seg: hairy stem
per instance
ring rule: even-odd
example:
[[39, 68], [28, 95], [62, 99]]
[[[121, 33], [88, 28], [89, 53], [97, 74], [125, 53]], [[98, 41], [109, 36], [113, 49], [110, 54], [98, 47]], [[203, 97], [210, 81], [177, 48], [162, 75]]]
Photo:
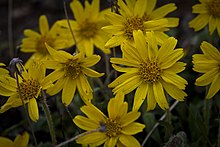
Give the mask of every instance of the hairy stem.
[[52, 142], [53, 145], [56, 145], [56, 137], [53, 125], [53, 123], [49, 108], [46, 102], [46, 95], [44, 91], [43, 90], [41, 91], [42, 95], [42, 99], [41, 103], [46, 116], [47, 121], [49, 129]]

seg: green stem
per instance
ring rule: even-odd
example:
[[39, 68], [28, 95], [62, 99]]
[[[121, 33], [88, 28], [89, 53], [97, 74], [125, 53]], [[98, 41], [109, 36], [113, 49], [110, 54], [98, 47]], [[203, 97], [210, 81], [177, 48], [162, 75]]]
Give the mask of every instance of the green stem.
[[16, 79], [18, 90], [19, 96], [22, 102], [22, 104], [24, 108], [25, 113], [28, 123], [30, 127], [34, 142], [35, 146], [38, 146], [37, 143], [36, 137], [35, 136], [33, 127], [30, 119], [28, 113], [26, 106], [21, 94], [20, 90], [20, 86], [19, 82], [18, 75], [19, 72], [17, 68], [16, 69], [16, 73], [15, 71], [16, 75]]
[[171, 113], [169, 108], [167, 109], [166, 110], [166, 122], [170, 124], [171, 124]]
[[209, 100], [206, 99], [205, 102], [205, 108], [204, 121], [206, 128], [206, 132], [208, 137], [209, 127]]
[[44, 91], [43, 90], [41, 91], [42, 95], [42, 99], [41, 103], [46, 116], [47, 121], [49, 129], [52, 142], [53, 145], [56, 145], [56, 137], [53, 125], [53, 123], [49, 108], [46, 102], [46, 95]]

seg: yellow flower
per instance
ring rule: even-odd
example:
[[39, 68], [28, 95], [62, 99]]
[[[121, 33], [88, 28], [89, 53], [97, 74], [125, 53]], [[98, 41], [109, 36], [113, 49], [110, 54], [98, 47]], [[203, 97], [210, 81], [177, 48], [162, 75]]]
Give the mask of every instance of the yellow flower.
[[29, 134], [26, 132], [25, 132], [21, 135], [16, 136], [15, 140], [13, 141], [9, 139], [4, 137], [0, 137], [0, 145], [3, 147], [26, 147], [28, 146], [29, 138]]
[[[104, 31], [100, 29], [107, 24], [108, 24], [106, 20], [104, 18], [104, 14], [109, 11], [111, 10], [109, 9], [108, 9], [100, 11], [100, 5], [99, 7], [100, 0], [93, 0], [91, 4], [90, 5], [88, 1], [85, 1], [85, 8], [83, 8], [82, 4], [77, 0], [73, 0], [70, 4], [71, 9], [76, 20], [70, 20], [71, 27], [73, 31], [74, 37], [75, 37], [77, 46], [80, 51], [80, 52], [84, 52], [88, 57], [94, 53], [94, 45], [99, 49], [105, 53], [109, 54], [110, 50], [109, 49], [105, 49], [104, 46], [105, 42], [110, 38], [108, 36]], [[58, 23], [62, 26], [69, 28], [68, 25], [67, 20], [62, 20]]]
[[[114, 93], [121, 91], [127, 94], [137, 88], [134, 98], [133, 110], [138, 110], [147, 96], [148, 111], [154, 109], [157, 103], [163, 109], [168, 109], [169, 107], [164, 93], [164, 89], [171, 97], [182, 102], [187, 94], [183, 91], [187, 82], [185, 79], [177, 75], [177, 74], [185, 69], [186, 64], [182, 62], [177, 62], [184, 56], [183, 49], [174, 49], [178, 41], [175, 38], [171, 37], [164, 42], [158, 50], [155, 37], [153, 32], [147, 32], [147, 43], [141, 30], [133, 32], [134, 37], [135, 47], [128, 43], [124, 43], [121, 48], [122, 49], [123, 57], [121, 58], [111, 58], [111, 62], [115, 70], [125, 73], [120, 76], [108, 85], [112, 88], [115, 87], [113, 90]], [[121, 67], [114, 64], [125, 65]]]
[[[51, 46], [55, 49], [64, 49], [69, 47], [73, 45], [73, 41], [69, 32], [69, 30], [62, 28], [56, 23], [54, 23], [50, 30], [49, 27], [47, 19], [45, 15], [41, 15], [39, 19], [39, 25], [40, 33], [34, 31], [29, 29], [26, 29], [24, 32], [25, 37], [26, 38], [22, 39], [21, 50], [23, 52], [31, 53], [33, 52], [34, 53], [30, 59], [29, 61], [31, 61], [34, 57], [34, 59], [43, 60], [47, 60], [51, 58], [49, 55], [45, 46], [45, 43], [49, 44]], [[28, 67], [30, 63], [28, 61], [26, 64], [27, 68]]]
[[53, 82], [56, 81], [55, 85], [47, 90], [47, 93], [51, 95], [55, 95], [56, 94], [62, 90], [62, 102], [67, 106], [70, 104], [74, 96], [76, 89], [77, 89], [81, 97], [84, 101], [86, 103], [91, 100], [93, 96], [92, 93], [92, 88], [91, 88], [86, 76], [93, 77], [97, 78], [103, 75], [103, 73], [99, 73], [89, 68], [90, 67], [94, 65], [100, 60], [100, 56], [96, 55], [92, 55], [86, 58], [85, 58], [83, 53], [79, 53], [74, 55], [72, 55], [64, 51], [57, 51], [50, 47], [51, 46], [46, 45], [47, 48], [54, 60], [52, 61], [45, 61], [45, 65], [49, 68], [51, 69], [55, 69], [55, 71], [48, 75], [47, 78], [48, 80]]
[[110, 147], [119, 146], [128, 146], [137, 147], [141, 145], [139, 143], [133, 136], [131, 136], [143, 131], [144, 125], [136, 122], [133, 122], [138, 119], [140, 115], [140, 112], [133, 112], [135, 111], [128, 112], [128, 106], [127, 102], [124, 102], [124, 96], [122, 93], [118, 93], [115, 98], [110, 99], [110, 100], [108, 104], [108, 116], [110, 117], [105, 116], [100, 110], [93, 105], [91, 104], [81, 107], [81, 111], [88, 117], [77, 115], [73, 120], [76, 125], [82, 129], [85, 130], [89, 131], [99, 129], [99, 131], [93, 132], [81, 137], [75, 141], [78, 143], [81, 144], [88, 144], [92, 146], [98, 146], [104, 143], [104, 146]]
[[200, 86], [206, 86], [210, 85], [206, 98], [209, 99], [211, 98], [219, 91], [220, 87], [220, 54], [219, 50], [210, 44], [210, 43], [203, 41], [200, 47], [203, 53], [204, 54], [197, 54], [193, 55], [193, 61], [192, 61], [194, 65], [193, 70], [200, 73], [204, 73], [203, 75], [196, 79], [195, 85]]
[[[0, 77], [5, 75], [9, 75], [9, 71], [3, 68], [0, 68]], [[1, 66], [5, 67], [5, 64], [4, 63], [0, 63], [0, 67], [3, 67]]]
[[166, 15], [171, 12], [175, 10], [176, 8], [175, 4], [171, 3], [163, 6], [155, 10], [156, 0], [126, 0], [126, 4], [122, 0], [118, 0], [118, 4], [120, 8], [119, 11], [120, 15], [112, 12], [107, 14], [106, 18], [112, 25], [107, 26], [103, 27], [104, 30], [113, 36], [105, 45], [105, 46], [110, 48], [113, 47], [120, 45], [125, 41], [132, 41], [133, 43], [133, 31], [136, 30], [140, 30], [144, 32], [154, 31], [156, 36], [157, 41], [161, 44], [162, 42], [168, 38], [168, 36], [163, 32], [169, 30], [168, 28], [171, 27], [175, 27], [178, 25], [179, 19], [177, 18], [165, 18]]
[[209, 24], [209, 33], [212, 34], [217, 27], [218, 34], [220, 35], [220, 0], [200, 0], [201, 3], [199, 4], [194, 5], [192, 8], [194, 13], [199, 14], [194, 19], [189, 22], [189, 25], [190, 27], [195, 29], [195, 31], [198, 31], [202, 29], [208, 24]]
[[28, 112], [31, 119], [31, 120], [36, 121], [39, 119], [39, 114], [38, 109], [37, 100], [36, 100], [40, 94], [41, 90], [44, 90], [51, 86], [51, 83], [46, 83], [44, 79], [45, 79], [45, 68], [40, 64], [33, 62], [28, 71], [26, 71], [23, 66], [22, 69], [22, 77], [18, 76], [20, 91], [19, 93], [19, 91], [16, 79], [9, 76], [10, 75], [1, 76], [0, 79], [0, 95], [6, 96], [10, 96], [6, 103], [0, 108], [0, 113], [3, 113], [9, 109], [21, 106], [23, 105], [22, 102], [21, 97], [26, 104], [27, 102], [28, 108]]

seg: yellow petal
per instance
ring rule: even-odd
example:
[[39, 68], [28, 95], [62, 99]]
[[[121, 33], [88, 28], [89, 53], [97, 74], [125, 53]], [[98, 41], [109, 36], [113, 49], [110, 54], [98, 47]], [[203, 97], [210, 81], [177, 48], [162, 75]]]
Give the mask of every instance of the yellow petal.
[[107, 139], [107, 137], [104, 133], [100, 132], [93, 132], [95, 133], [91, 133], [83, 136], [76, 140], [77, 143], [84, 144], [90, 144], [100, 142], [105, 142]]
[[206, 97], [208, 99], [212, 98], [220, 89], [220, 85], [219, 87], [220, 83], [219, 85], [220, 81], [220, 74], [219, 74], [215, 76], [208, 91], [208, 93]]
[[3, 106], [1, 106], [0, 113], [3, 113], [8, 110], [12, 108], [13, 108], [17, 107], [22, 106], [22, 102], [18, 95], [16, 94], [13, 95], [9, 97], [9, 98]]
[[184, 100], [187, 95], [184, 91], [173, 85], [169, 83], [167, 83], [163, 81], [161, 81], [162, 84], [166, 92], [173, 98], [179, 101], [184, 101]]
[[138, 147], [140, 147], [140, 143], [132, 136], [128, 135], [122, 135], [119, 137], [119, 141], [125, 146]]
[[156, 5], [157, 0], [147, 0], [147, 3], [146, 14], [150, 15], [154, 9]]
[[185, 89], [186, 86], [184, 85], [188, 84], [186, 80], [178, 75], [172, 72], [169, 72], [167, 71], [165, 69], [161, 75], [162, 79], [166, 82], [172, 84], [176, 86], [180, 89]]
[[39, 19], [39, 25], [41, 34], [44, 35], [48, 33], [49, 31], [49, 27], [47, 19], [45, 15], [41, 15]]
[[72, 78], [67, 78], [65, 81], [64, 86], [63, 84], [62, 99], [62, 103], [66, 106], [68, 106], [71, 102], [75, 94], [76, 88], [76, 80], [70, 79]]
[[135, 72], [128, 73], [130, 72], [123, 74], [116, 78], [113, 82], [108, 85], [109, 88], [112, 88], [122, 84], [122, 83], [128, 79], [129, 79], [134, 76], [138, 74]]
[[73, 120], [74, 123], [80, 128], [84, 130], [94, 130], [100, 127], [100, 126], [99, 122], [89, 119], [83, 116], [77, 115]]
[[177, 9], [177, 8], [174, 3], [170, 3], [165, 5], [164, 5], [158, 8], [154, 11], [152, 12], [151, 17], [154, 19], [159, 19], [164, 17], [171, 12]]
[[159, 62], [163, 62], [162, 61], [167, 59], [167, 58], [174, 49], [176, 47], [177, 41], [174, 37], [171, 37], [165, 41], [159, 49], [158, 56], [158, 57]]
[[73, 13], [75, 18], [77, 21], [77, 22], [81, 23], [85, 18], [84, 11], [82, 4], [77, 0], [74, 0], [74, 1], [70, 3], [70, 7]]
[[121, 125], [121, 127], [124, 127], [128, 125], [138, 119], [141, 114], [140, 112], [136, 112], [132, 111], [130, 112], [125, 115], [121, 117], [119, 122]]
[[138, 111], [145, 99], [147, 95], [148, 88], [148, 84], [145, 82], [144, 82], [139, 86], [138, 87], [135, 93], [133, 106], [132, 110], [134, 111]]
[[29, 29], [25, 29], [24, 31], [24, 35], [31, 38], [39, 38], [42, 36], [40, 34], [34, 31]]
[[116, 87], [112, 90], [115, 94], [116, 93], [120, 91], [124, 92], [126, 94], [130, 93], [132, 91], [138, 87], [142, 82], [142, 80], [141, 80], [139, 75], [136, 75], [128, 79], [124, 82]]
[[195, 31], [198, 31], [205, 27], [208, 23], [207, 19], [208, 21], [209, 19], [209, 15], [207, 14], [200, 15], [202, 14], [199, 15], [194, 18], [194, 19], [189, 22], [189, 25], [190, 27], [195, 29]]
[[145, 125], [135, 122], [132, 123], [124, 127], [123, 126], [121, 132], [126, 135], [134, 135], [140, 132], [142, 132], [145, 127]]
[[154, 93], [153, 89], [153, 85], [151, 84], [150, 83], [148, 87], [147, 100], [147, 111], [154, 110], [156, 106], [156, 102]]
[[144, 22], [144, 26], [146, 27], [146, 31], [154, 31], [163, 29], [167, 27], [168, 25], [168, 20], [163, 18], [164, 19], [153, 20]]
[[86, 67], [90, 67], [94, 65], [100, 61], [101, 57], [98, 55], [91, 55], [93, 56], [89, 56], [87, 57], [82, 59], [80, 63], [81, 63], [81, 65]]
[[204, 86], [208, 85], [212, 82], [214, 78], [219, 72], [219, 68], [215, 68], [207, 72], [198, 78], [196, 80], [195, 85], [200, 86]]
[[99, 123], [101, 122], [105, 122], [106, 118], [106, 116], [97, 108], [91, 104], [87, 105], [86, 105], [80, 108], [80, 109], [89, 119], [94, 120], [94, 121]]
[[202, 52], [203, 50], [204, 55], [210, 57], [215, 60], [220, 62], [220, 53], [217, 48], [216, 48], [211, 44], [205, 41], [204, 40], [201, 44], [201, 47], [200, 45]]
[[147, 1], [145, 0], [137, 0], [135, 4], [134, 11], [134, 15], [140, 17], [140, 18], [143, 17], [144, 14], [147, 6]]
[[37, 102], [35, 98], [33, 98], [29, 100], [28, 107], [28, 112], [30, 117], [32, 121], [36, 122], [39, 118], [39, 114]]
[[209, 22], [209, 33], [212, 34], [213, 34], [213, 33], [217, 26], [217, 20], [214, 16], [214, 18], [211, 16], [210, 15]]
[[58, 79], [56, 83], [53, 85], [55, 86], [53, 86], [49, 88], [48, 88], [46, 92], [50, 95], [54, 95], [58, 93], [62, 90], [64, 83], [66, 80], [65, 78], [62, 78]]
[[121, 10], [124, 11], [127, 16], [132, 16], [133, 15], [129, 8], [127, 6], [122, 0], [118, 0], [118, 4]]
[[120, 36], [112, 36], [114, 37], [110, 37], [112, 38], [108, 40], [105, 45], [105, 48], [110, 48], [118, 46], [121, 44], [122, 44], [122, 42], [126, 39]]
[[0, 137], [0, 143], [2, 147], [14, 147], [14, 142], [9, 139], [4, 137]]
[[29, 138], [29, 134], [26, 132], [25, 132], [21, 135], [16, 136], [15, 141], [14, 139], [14, 144], [19, 147], [27, 147], [28, 146]]
[[192, 7], [193, 11], [191, 12], [196, 13], [201, 14], [199, 13], [204, 14], [208, 13], [206, 6], [202, 4], [197, 4]]
[[134, 40], [136, 45], [136, 52], [138, 52], [142, 60], [144, 60], [144, 62], [146, 62], [146, 58], [147, 60], [146, 55], [148, 54], [147, 50], [147, 46], [146, 41], [144, 35], [142, 31], [138, 30], [139, 31], [133, 31]]
[[83, 73], [90, 77], [97, 77], [95, 78], [100, 77], [104, 75], [104, 73], [99, 73], [89, 68], [82, 68], [81, 71], [82, 69]]
[[165, 98], [163, 87], [161, 83], [159, 82], [155, 82], [157, 83], [153, 83], [153, 89], [155, 97], [155, 99], [160, 107], [164, 110], [169, 108], [169, 106], [167, 102], [166, 97]]
[[111, 24], [118, 25], [122, 25], [126, 22], [125, 18], [118, 14], [111, 12], [110, 12], [105, 15], [105, 19], [111, 23]]

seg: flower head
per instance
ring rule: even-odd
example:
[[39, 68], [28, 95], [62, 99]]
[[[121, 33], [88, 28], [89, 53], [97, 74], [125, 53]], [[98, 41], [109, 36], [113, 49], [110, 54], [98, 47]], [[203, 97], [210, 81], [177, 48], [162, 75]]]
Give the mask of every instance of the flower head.
[[120, 45], [125, 41], [132, 41], [133, 43], [133, 31], [136, 30], [140, 30], [144, 32], [155, 31], [156, 38], [159, 43], [161, 43], [169, 37], [163, 31], [167, 31], [169, 27], [176, 27], [178, 24], [179, 19], [177, 18], [165, 18], [166, 15], [171, 12], [175, 10], [176, 8], [175, 4], [171, 3], [163, 6], [155, 10], [156, 0], [127, 0], [125, 1], [126, 3], [123, 2], [123, 0], [118, 0], [118, 4], [120, 8], [119, 11], [120, 15], [112, 12], [107, 14], [106, 18], [111, 24], [111, 25], [103, 27], [103, 30], [107, 32], [113, 36], [105, 45], [107, 47], [114, 47]]
[[16, 136], [15, 140], [13, 141], [9, 139], [4, 137], [0, 137], [0, 142], [1, 146], [8, 147], [26, 147], [28, 146], [29, 138], [29, 134], [26, 132], [25, 132], [21, 135]]
[[51, 69], [55, 69], [56, 70], [47, 76], [48, 81], [52, 81], [52, 82], [56, 81], [55, 85], [47, 90], [47, 93], [51, 95], [55, 95], [56, 94], [62, 90], [62, 101], [66, 106], [69, 105], [73, 98], [75, 94], [76, 88], [84, 101], [86, 103], [91, 100], [93, 96], [92, 93], [92, 88], [91, 88], [86, 76], [93, 77], [99, 77], [103, 75], [103, 73], [99, 73], [89, 68], [90, 67], [94, 65], [100, 60], [100, 56], [96, 55], [92, 55], [88, 57], [85, 58], [83, 53], [79, 53], [74, 55], [72, 55], [64, 51], [57, 51], [50, 47], [51, 46], [46, 45], [47, 48], [54, 60], [52, 61], [45, 61], [45, 65], [49, 68]]
[[33, 61], [28, 70], [28, 72], [24, 67], [20, 70], [21, 74], [18, 77], [18, 81], [19, 85], [17, 85], [17, 83], [16, 79], [9, 76], [10, 75], [1, 76], [0, 79], [0, 95], [7, 96], [9, 96], [9, 98], [5, 104], [0, 108], [0, 113], [3, 113], [9, 109], [21, 106], [23, 105], [22, 100], [23, 98], [23, 102], [28, 105], [28, 112], [31, 119], [31, 120], [36, 121], [38, 120], [39, 116], [37, 101], [36, 99], [39, 97], [41, 90], [44, 90], [51, 86], [51, 82], [45, 82], [45, 69], [42, 64], [34, 62]]
[[[80, 51], [85, 53], [86, 55], [87, 56], [92, 55], [94, 51], [94, 45], [99, 49], [105, 53], [110, 53], [110, 50], [105, 48], [104, 47], [105, 42], [109, 39], [108, 35], [102, 30], [101, 29], [104, 25], [108, 24], [106, 20], [104, 19], [104, 15], [107, 11], [111, 11], [108, 9], [100, 11], [100, 5], [99, 7], [100, 0], [93, 0], [91, 4], [90, 5], [88, 1], [85, 1], [85, 8], [83, 8], [83, 7], [79, 0], [73, 0], [70, 4], [71, 9], [75, 18], [75, 20], [70, 20], [71, 27], [73, 31], [74, 37], [75, 37], [77, 46]], [[62, 26], [69, 28], [68, 25], [67, 20], [62, 20], [58, 23]]]
[[[40, 60], [46, 60], [51, 59], [45, 46], [45, 43], [49, 44], [51, 46], [55, 49], [64, 49], [69, 47], [72, 46], [73, 42], [73, 41], [69, 32], [69, 30], [62, 28], [56, 23], [54, 23], [50, 30], [49, 28], [48, 21], [45, 15], [41, 15], [39, 19], [39, 25], [40, 33], [34, 31], [29, 29], [26, 29], [24, 32], [25, 37], [26, 38], [22, 39], [21, 50], [23, 52], [32, 52], [34, 53], [32, 56], [29, 61], [31, 61], [31, 58], [37, 59]], [[28, 67], [29, 62], [27, 62], [26, 65]]]
[[194, 19], [189, 22], [189, 25], [190, 27], [195, 29], [195, 31], [198, 31], [202, 29], [208, 24], [209, 24], [209, 33], [212, 34], [216, 28], [220, 36], [220, 0], [200, 0], [201, 3], [199, 4], [197, 4], [192, 7], [194, 13], [199, 15], [194, 18]]
[[[138, 110], [147, 96], [148, 111], [154, 109], [157, 103], [163, 109], [168, 109], [168, 104], [164, 93], [164, 89], [171, 97], [182, 102], [187, 94], [183, 91], [187, 82], [186, 80], [176, 74], [185, 69], [186, 64], [182, 62], [178, 62], [183, 56], [183, 49], [174, 49], [178, 41], [175, 38], [171, 37], [164, 42], [159, 49], [156, 43], [155, 37], [153, 32], [147, 32], [147, 44], [143, 34], [141, 30], [133, 32], [134, 38], [135, 46], [128, 43], [124, 43], [121, 48], [122, 49], [123, 57], [121, 58], [111, 58], [111, 62], [115, 70], [125, 73], [120, 76], [108, 85], [112, 88], [115, 87], [113, 90], [114, 93], [121, 91], [127, 94], [137, 88], [134, 99], [133, 110]], [[115, 65], [116, 64], [125, 65], [122, 67]]]
[[109, 103], [108, 104], [108, 117], [103, 114], [100, 110], [93, 105], [91, 104], [81, 107], [81, 111], [88, 117], [77, 115], [73, 120], [76, 125], [82, 129], [85, 130], [89, 131], [99, 129], [99, 131], [88, 134], [77, 139], [77, 143], [83, 144], [87, 144], [95, 146], [98, 146], [104, 143], [104, 146], [114, 146], [118, 145], [127, 146], [140, 146], [139, 142], [132, 136], [142, 131], [145, 126], [142, 124], [135, 122], [134, 121], [138, 119], [140, 115], [140, 112], [133, 112], [135, 111], [128, 112], [128, 106], [127, 102], [124, 102], [124, 96], [122, 93], [118, 93], [115, 98], [110, 99]]
[[210, 85], [206, 98], [209, 99], [211, 98], [219, 91], [220, 87], [220, 54], [219, 50], [210, 44], [210, 43], [203, 41], [200, 47], [201, 47], [203, 54], [197, 54], [193, 55], [193, 61], [192, 61], [194, 65], [193, 70], [200, 73], [204, 73], [203, 75], [196, 79], [195, 85], [200, 86], [206, 86]]

